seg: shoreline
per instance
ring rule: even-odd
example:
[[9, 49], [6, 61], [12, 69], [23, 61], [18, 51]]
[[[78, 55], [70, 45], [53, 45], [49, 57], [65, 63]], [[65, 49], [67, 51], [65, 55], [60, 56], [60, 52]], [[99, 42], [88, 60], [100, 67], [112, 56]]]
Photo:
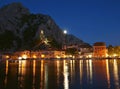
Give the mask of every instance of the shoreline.
[[105, 60], [106, 59], [111, 60], [115, 59], [119, 60], [120, 58], [113, 57], [115, 58], [33, 58], [21, 59], [0, 59], [0, 62], [2, 62], [6, 60], [7, 60], [11, 61], [9, 60], [13, 61], [14, 60], [14, 61], [27, 60]]

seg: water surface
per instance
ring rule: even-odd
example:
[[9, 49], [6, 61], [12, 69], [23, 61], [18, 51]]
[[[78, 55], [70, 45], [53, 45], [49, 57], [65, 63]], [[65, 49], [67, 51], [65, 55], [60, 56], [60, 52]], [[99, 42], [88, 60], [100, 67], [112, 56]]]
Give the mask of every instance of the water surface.
[[6, 60], [5, 62], [1, 63], [0, 64], [0, 89], [120, 89], [120, 60], [115, 59], [109, 60], [108, 59], [104, 60], [59, 60], [55, 59], [57, 60], [26, 60], [14, 61], [10, 61]]

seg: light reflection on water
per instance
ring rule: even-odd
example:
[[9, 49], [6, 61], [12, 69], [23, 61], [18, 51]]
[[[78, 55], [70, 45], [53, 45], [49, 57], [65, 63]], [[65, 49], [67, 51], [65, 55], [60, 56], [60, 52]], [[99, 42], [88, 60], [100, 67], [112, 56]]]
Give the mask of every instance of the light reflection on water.
[[92, 69], [92, 60], [87, 60], [86, 63], [87, 61], [86, 67], [87, 65], [87, 82], [91, 84], [92, 84], [93, 81], [92, 80], [93, 73], [91, 72], [93, 72]]
[[114, 64], [113, 68], [114, 66], [113, 70], [114, 76], [115, 88], [118, 89], [120, 88], [119, 83], [119, 82], [118, 69], [117, 62], [115, 58], [114, 61], [113, 66]]
[[40, 82], [40, 89], [43, 89], [41, 88], [45, 89], [44, 88], [43, 84], [44, 86], [44, 62], [45, 61], [41, 60], [40, 67], [40, 77], [41, 75], [40, 80], [41, 81], [43, 82]]
[[69, 89], [69, 85], [68, 74], [69, 76], [68, 71], [68, 62], [67, 64], [65, 59], [64, 61], [63, 66], [64, 70], [63, 68], [64, 81], [64, 89]]
[[92, 84], [93, 71], [92, 70], [92, 60], [89, 60], [89, 72], [90, 82], [89, 80], [90, 84]]
[[106, 72], [107, 76], [106, 74], [107, 77], [108, 89], [110, 88], [110, 79], [109, 68], [109, 64], [107, 58], [106, 61]]
[[81, 60], [79, 61], [80, 67], [79, 65], [80, 69], [80, 85], [82, 85], [82, 81], [83, 71], [83, 60]]
[[14, 61], [10, 61], [6, 60], [5, 63], [1, 64], [0, 67], [0, 89], [120, 89], [120, 60], [115, 59], [111, 60], [108, 59], [104, 60], [95, 60], [89, 59], [91, 60], [26, 60]]

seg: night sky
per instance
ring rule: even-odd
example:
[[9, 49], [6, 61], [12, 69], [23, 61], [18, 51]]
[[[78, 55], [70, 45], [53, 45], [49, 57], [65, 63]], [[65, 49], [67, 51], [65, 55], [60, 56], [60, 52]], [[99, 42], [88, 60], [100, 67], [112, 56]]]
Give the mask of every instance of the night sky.
[[59, 26], [61, 29], [65, 29], [69, 31], [67, 32], [70, 34], [72, 34], [78, 37], [84, 41], [89, 43], [92, 45], [94, 43], [99, 41], [106, 42], [107, 45], [112, 44], [113, 46], [120, 45], [120, 0], [0, 0], [0, 7], [5, 5], [9, 3], [16, 2], [20, 2], [26, 7], [33, 13], [40, 13], [50, 15], [55, 21]]

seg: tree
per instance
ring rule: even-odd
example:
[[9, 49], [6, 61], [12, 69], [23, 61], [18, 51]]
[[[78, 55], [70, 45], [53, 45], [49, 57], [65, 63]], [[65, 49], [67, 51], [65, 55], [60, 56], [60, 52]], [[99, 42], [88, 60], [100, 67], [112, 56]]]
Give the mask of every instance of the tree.
[[114, 49], [114, 53], [118, 56], [120, 56], [120, 46], [115, 46]]
[[7, 29], [4, 33], [0, 34], [0, 49], [2, 50], [11, 49], [14, 45], [13, 46], [13, 41], [15, 41], [15, 37], [16, 38], [13, 32], [8, 30]]
[[108, 48], [108, 54], [109, 56], [113, 56], [114, 54], [114, 47], [111, 45], [109, 45]]

